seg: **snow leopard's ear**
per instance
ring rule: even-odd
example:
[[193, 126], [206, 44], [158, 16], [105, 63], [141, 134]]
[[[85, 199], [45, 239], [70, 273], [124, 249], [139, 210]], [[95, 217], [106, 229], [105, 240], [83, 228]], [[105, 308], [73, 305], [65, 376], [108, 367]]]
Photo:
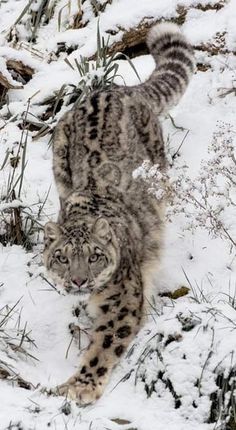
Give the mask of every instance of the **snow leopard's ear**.
[[97, 218], [92, 227], [92, 231], [93, 235], [97, 237], [99, 239], [104, 243], [108, 243], [111, 239], [111, 231], [110, 226], [108, 222], [105, 218], [101, 217], [100, 217], [98, 218]]
[[45, 240], [48, 240], [53, 241], [59, 236], [61, 232], [60, 228], [58, 224], [53, 222], [48, 222], [44, 227], [44, 236]]

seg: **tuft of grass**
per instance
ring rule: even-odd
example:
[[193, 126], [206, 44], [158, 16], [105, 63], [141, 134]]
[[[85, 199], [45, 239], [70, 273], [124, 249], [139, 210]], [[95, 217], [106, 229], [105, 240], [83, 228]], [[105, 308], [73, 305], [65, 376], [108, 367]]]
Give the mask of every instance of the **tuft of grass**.
[[29, 390], [35, 388], [31, 383], [22, 378], [11, 364], [10, 364], [12, 360], [23, 356], [26, 359], [30, 359], [37, 360], [37, 358], [28, 351], [36, 347], [35, 343], [31, 335], [31, 331], [27, 327], [27, 323], [22, 323], [21, 310], [19, 309], [20, 299], [11, 307], [7, 305], [2, 307], [0, 310], [0, 346], [1, 352], [6, 354], [6, 360], [9, 357], [11, 361], [0, 360], [0, 379], [8, 380], [20, 387]]
[[[10, 168], [5, 191], [0, 201], [5, 204], [0, 208], [1, 222], [4, 232], [0, 237], [1, 242], [5, 245], [9, 243], [12, 244], [23, 244], [24, 240], [24, 233], [22, 229], [22, 224], [21, 203], [20, 199], [24, 178], [25, 169], [27, 164], [26, 155], [28, 136], [28, 132], [25, 128], [30, 103], [29, 99], [26, 110], [23, 115], [21, 136], [17, 151], [14, 157], [10, 157], [10, 153], [8, 150], [7, 152], [1, 168], [2, 170], [8, 163]], [[18, 167], [20, 168], [20, 173], [19, 171]]]
[[[3, 306], [0, 310], [0, 341], [11, 350], [15, 353], [23, 354], [26, 358], [29, 357], [35, 359], [27, 350], [29, 346], [32, 347], [36, 347], [35, 343], [31, 336], [31, 332], [27, 328], [27, 323], [22, 324], [21, 312], [18, 307], [21, 299], [20, 299], [11, 307], [7, 305]], [[10, 328], [9, 327], [12, 323], [14, 320], [14, 326]]]
[[79, 62], [75, 57], [74, 63], [67, 58], [64, 60], [73, 71], [78, 70], [80, 78], [77, 89], [79, 96], [78, 100], [82, 100], [86, 95], [93, 91], [110, 87], [114, 84], [114, 79], [118, 76], [122, 78], [122, 76], [118, 74], [119, 65], [117, 64], [117, 60], [122, 58], [126, 59], [140, 81], [140, 77], [135, 67], [129, 57], [122, 53], [109, 54], [109, 36], [106, 41], [100, 32], [99, 23], [98, 21], [97, 32], [97, 49], [94, 61], [90, 60], [86, 57], [81, 56]]
[[49, 192], [47, 194], [44, 201], [40, 204], [39, 202], [38, 216], [33, 216], [32, 209], [23, 204], [21, 198], [23, 185], [27, 163], [27, 150], [29, 134], [27, 118], [28, 117], [31, 100], [30, 98], [27, 104], [26, 110], [23, 114], [21, 126], [21, 136], [16, 154], [13, 157], [11, 152], [7, 149], [1, 168], [2, 171], [5, 167], [9, 167], [9, 172], [5, 190], [2, 192], [0, 210], [0, 224], [1, 228], [0, 235], [0, 242], [5, 246], [9, 244], [23, 245], [27, 250], [32, 248], [31, 236], [35, 233], [39, 233], [43, 228], [39, 221], [39, 219], [45, 205]]

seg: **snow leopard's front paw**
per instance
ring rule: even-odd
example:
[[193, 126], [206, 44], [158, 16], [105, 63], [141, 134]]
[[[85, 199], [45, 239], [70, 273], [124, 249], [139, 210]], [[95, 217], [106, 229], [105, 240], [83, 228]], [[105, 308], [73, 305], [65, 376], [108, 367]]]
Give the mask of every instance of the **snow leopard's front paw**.
[[76, 374], [65, 383], [57, 387], [57, 391], [58, 395], [62, 395], [67, 397], [68, 399], [75, 400], [79, 405], [84, 406], [93, 403], [100, 398], [103, 393], [105, 386], [101, 381], [95, 383], [93, 379], [89, 376], [88, 379], [81, 379], [81, 373]]

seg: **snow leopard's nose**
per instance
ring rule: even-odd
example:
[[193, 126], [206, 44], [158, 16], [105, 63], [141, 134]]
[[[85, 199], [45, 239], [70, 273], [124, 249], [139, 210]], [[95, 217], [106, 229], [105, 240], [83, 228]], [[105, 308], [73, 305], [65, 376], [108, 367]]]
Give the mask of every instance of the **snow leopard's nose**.
[[76, 278], [71, 281], [79, 287], [81, 287], [86, 281], [86, 279]]

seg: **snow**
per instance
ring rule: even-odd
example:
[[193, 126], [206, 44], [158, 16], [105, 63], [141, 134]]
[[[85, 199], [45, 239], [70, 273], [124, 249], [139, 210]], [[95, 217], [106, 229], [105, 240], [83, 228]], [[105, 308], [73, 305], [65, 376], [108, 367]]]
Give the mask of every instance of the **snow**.
[[[235, 304], [229, 300], [235, 297], [236, 275], [235, 247], [224, 237], [213, 237], [197, 218], [199, 212], [185, 204], [182, 214], [173, 212], [166, 229], [161, 268], [155, 278], [156, 291], [160, 293], [173, 292], [183, 286], [190, 288], [189, 294], [176, 300], [165, 297], [158, 297], [147, 322], [114, 372], [103, 397], [94, 405], [83, 408], [69, 402], [70, 413], [65, 414], [65, 398], [47, 396], [41, 387], [51, 388], [64, 381], [75, 372], [79, 351], [68, 330], [68, 323], [77, 321], [71, 310], [76, 304], [76, 299], [48, 283], [41, 258], [43, 244], [40, 232], [32, 249], [28, 251], [17, 245], [0, 246], [0, 340], [1, 336], [1, 322], [8, 309], [18, 304], [4, 326], [17, 346], [20, 342], [16, 327], [26, 327], [33, 342], [24, 341], [22, 345], [32, 358], [11, 349], [4, 340], [0, 342], [0, 368], [2, 361], [36, 388], [30, 391], [19, 387], [14, 381], [0, 380], [0, 421], [2, 430], [21, 422], [23, 430], [62, 429], [100, 430], [106, 428], [111, 430], [130, 429], [150, 430], [158, 426], [158, 430], [214, 430], [215, 424], [208, 423], [211, 395], [216, 389], [215, 368], [227, 374], [235, 364], [236, 339], [235, 334], [236, 315]], [[48, 25], [41, 26], [36, 44], [27, 42], [27, 14], [18, 26], [21, 43], [13, 47], [7, 40], [9, 30], [29, 0], [9, 0], [1, 4], [0, 27], [4, 32], [0, 34], [0, 70], [12, 83], [16, 83], [5, 67], [7, 58], [18, 60], [34, 69], [33, 78], [20, 89], [8, 90], [8, 105], [0, 107], [0, 198], [0, 212], [7, 215], [8, 208], [21, 206], [35, 218], [40, 211], [38, 222], [43, 225], [49, 220], [57, 218], [58, 200], [52, 173], [52, 155], [48, 135], [33, 140], [36, 131], [29, 132], [26, 153], [26, 165], [20, 201], [5, 203], [4, 198], [12, 168], [9, 162], [2, 168], [7, 150], [12, 151], [11, 156], [16, 156], [22, 136], [19, 126], [30, 98], [29, 112], [38, 118], [45, 110], [47, 100], [65, 85], [77, 85], [80, 79], [79, 73], [68, 66], [63, 59], [68, 55], [62, 52], [58, 58], [52, 55], [59, 41], [77, 47], [68, 57], [71, 63], [82, 55], [93, 55], [96, 50], [97, 18], [93, 16], [89, 0], [84, 3], [84, 19], [90, 19], [89, 26], [72, 31], [69, 27], [77, 1], [72, 0], [70, 12], [66, 1], [60, 0], [55, 8], [58, 12], [63, 6], [62, 27], [59, 32], [57, 18], [52, 18]], [[209, 66], [209, 70], [196, 72], [182, 101], [170, 112], [175, 124], [183, 129], [176, 128], [168, 117], [162, 119], [169, 157], [175, 153], [186, 135], [170, 173], [173, 183], [181, 176], [183, 166], [188, 166], [187, 175], [198, 185], [202, 162], [212, 160], [208, 149], [220, 121], [231, 124], [233, 129], [233, 144], [235, 148], [235, 130], [236, 98], [233, 92], [220, 97], [235, 84], [235, 48], [236, 38], [235, 17], [236, 9], [234, 0], [230, 0], [217, 12], [213, 7], [217, 2], [213, 0], [174, 0], [156, 1], [117, 0], [106, 8], [100, 19], [100, 28], [103, 35], [109, 29], [129, 28], [138, 24], [143, 17], [167, 20], [176, 16], [177, 5], [188, 9], [182, 31], [197, 48], [196, 55], [199, 62]], [[132, 59], [142, 81], [149, 77], [154, 67], [154, 61], [149, 54]], [[213, 56], [198, 47], [203, 43], [210, 46], [215, 42], [216, 33], [225, 32], [225, 48], [232, 53], [222, 52]], [[235, 241], [236, 224], [235, 205], [226, 206], [224, 199], [223, 220]], [[138, 78], [127, 61], [119, 60], [119, 73], [128, 85], [139, 84]], [[164, 375], [155, 382], [155, 389], [148, 398], [142, 376], [150, 386], [160, 370]], [[175, 399], [166, 382], [169, 378], [182, 404], [176, 408]], [[110, 44], [122, 38], [122, 31], [110, 37]], [[203, 6], [212, 5], [212, 9], [206, 11], [196, 8], [199, 4]], [[52, 119], [44, 122], [51, 125], [60, 117], [61, 112]], [[183, 330], [183, 323], [193, 324], [191, 331]], [[127, 424], [117, 424], [116, 418], [127, 420]], [[151, 348], [156, 352], [145, 355], [146, 348]], [[115, 82], [122, 84], [123, 80], [117, 77]], [[16, 175], [20, 174], [20, 165], [16, 170]], [[183, 192], [187, 186], [183, 182]], [[63, 106], [63, 112], [69, 107]]]

